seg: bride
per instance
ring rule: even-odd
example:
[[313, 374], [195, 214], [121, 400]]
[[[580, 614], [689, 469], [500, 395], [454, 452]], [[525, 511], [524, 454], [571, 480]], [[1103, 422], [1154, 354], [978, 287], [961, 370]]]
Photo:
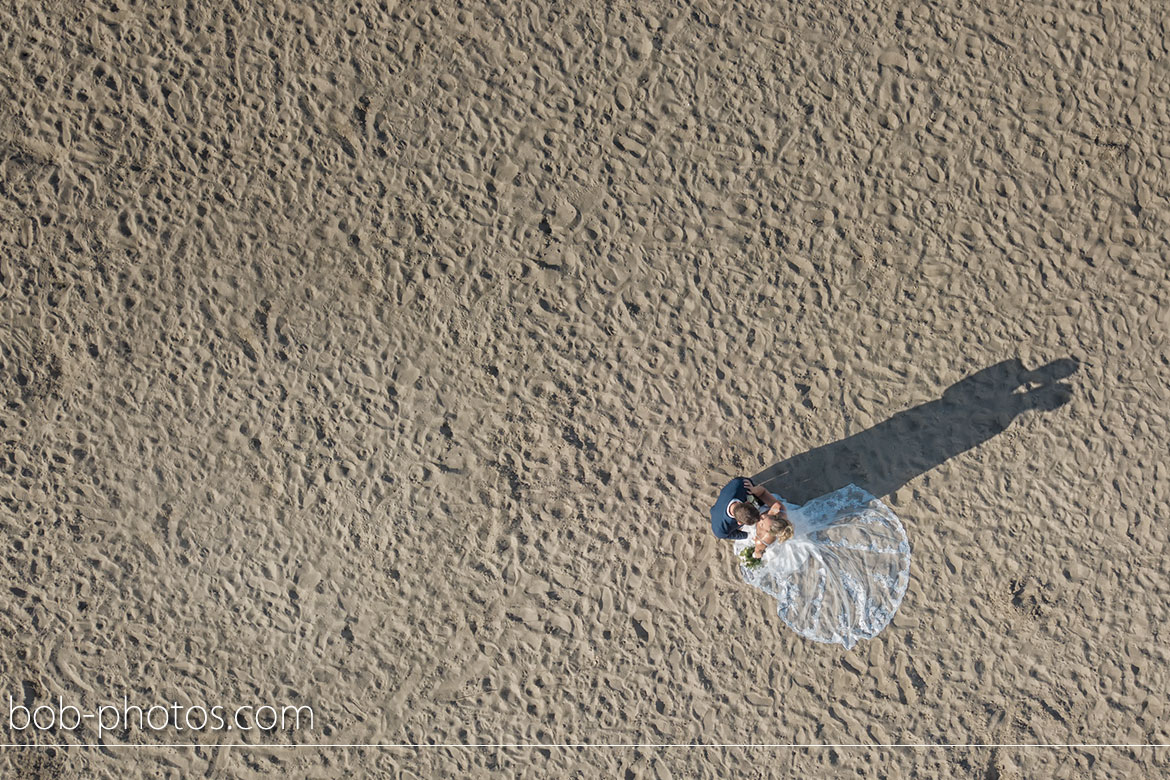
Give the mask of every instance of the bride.
[[852, 484], [799, 506], [784, 502], [783, 512], [776, 505], [748, 530], [748, 539], [734, 541], [744, 580], [778, 600], [777, 614], [798, 634], [819, 642], [837, 642], [850, 649], [860, 639], [872, 639], [890, 622], [906, 591], [909, 579], [910, 549], [902, 523], [884, 503], [860, 487]]

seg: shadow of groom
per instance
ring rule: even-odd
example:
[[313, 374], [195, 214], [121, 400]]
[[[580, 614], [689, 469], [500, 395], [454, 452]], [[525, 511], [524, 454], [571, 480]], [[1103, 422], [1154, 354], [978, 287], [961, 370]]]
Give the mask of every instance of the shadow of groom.
[[1034, 370], [1026, 370], [1019, 359], [1007, 360], [977, 372], [949, 387], [941, 398], [904, 411], [871, 428], [772, 465], [751, 478], [792, 503], [800, 504], [853, 483], [883, 498], [925, 472], [1003, 432], [1019, 413], [1032, 409], [1051, 412], [1071, 400], [1072, 386], [1058, 382], [1074, 373], [1080, 365], [1074, 358], [1063, 358]]

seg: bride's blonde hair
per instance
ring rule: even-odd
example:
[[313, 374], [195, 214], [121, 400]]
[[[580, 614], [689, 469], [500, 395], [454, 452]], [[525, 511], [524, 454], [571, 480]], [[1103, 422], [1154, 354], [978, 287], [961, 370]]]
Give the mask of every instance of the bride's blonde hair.
[[[788, 530], [792, 528], [790, 521], [782, 517], [776, 516], [768, 516], [768, 529], [759, 534], [759, 538], [766, 544], [770, 544], [782, 538], [789, 539], [793, 534]], [[772, 540], [766, 540], [770, 536]]]

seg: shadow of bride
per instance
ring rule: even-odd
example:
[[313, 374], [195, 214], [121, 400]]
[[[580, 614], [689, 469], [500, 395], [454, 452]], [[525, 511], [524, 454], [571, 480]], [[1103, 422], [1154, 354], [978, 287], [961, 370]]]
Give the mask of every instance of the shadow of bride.
[[1076, 371], [1080, 362], [1066, 357], [1034, 370], [1027, 370], [1019, 359], [1006, 360], [977, 372], [946, 389], [941, 398], [901, 412], [874, 427], [775, 464], [753, 476], [753, 482], [766, 485], [770, 491], [797, 505], [853, 483], [879, 497], [887, 496], [916, 477], [1003, 432], [1018, 415], [1028, 410], [1053, 411], [1071, 400], [1072, 386], [1059, 382]]

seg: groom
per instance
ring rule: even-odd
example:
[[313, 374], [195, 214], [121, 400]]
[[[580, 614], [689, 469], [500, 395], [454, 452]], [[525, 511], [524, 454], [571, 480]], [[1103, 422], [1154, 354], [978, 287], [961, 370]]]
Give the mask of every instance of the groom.
[[760, 504], [769, 506], [768, 516], [773, 517], [778, 515], [787, 522], [787, 513], [782, 503], [762, 486], [755, 485], [749, 478], [737, 476], [724, 486], [710, 512], [712, 529], [716, 537], [724, 539], [739, 540], [746, 539], [749, 535], [741, 528], [753, 525], [761, 519], [760, 511], [747, 501], [749, 495], [754, 496]]

